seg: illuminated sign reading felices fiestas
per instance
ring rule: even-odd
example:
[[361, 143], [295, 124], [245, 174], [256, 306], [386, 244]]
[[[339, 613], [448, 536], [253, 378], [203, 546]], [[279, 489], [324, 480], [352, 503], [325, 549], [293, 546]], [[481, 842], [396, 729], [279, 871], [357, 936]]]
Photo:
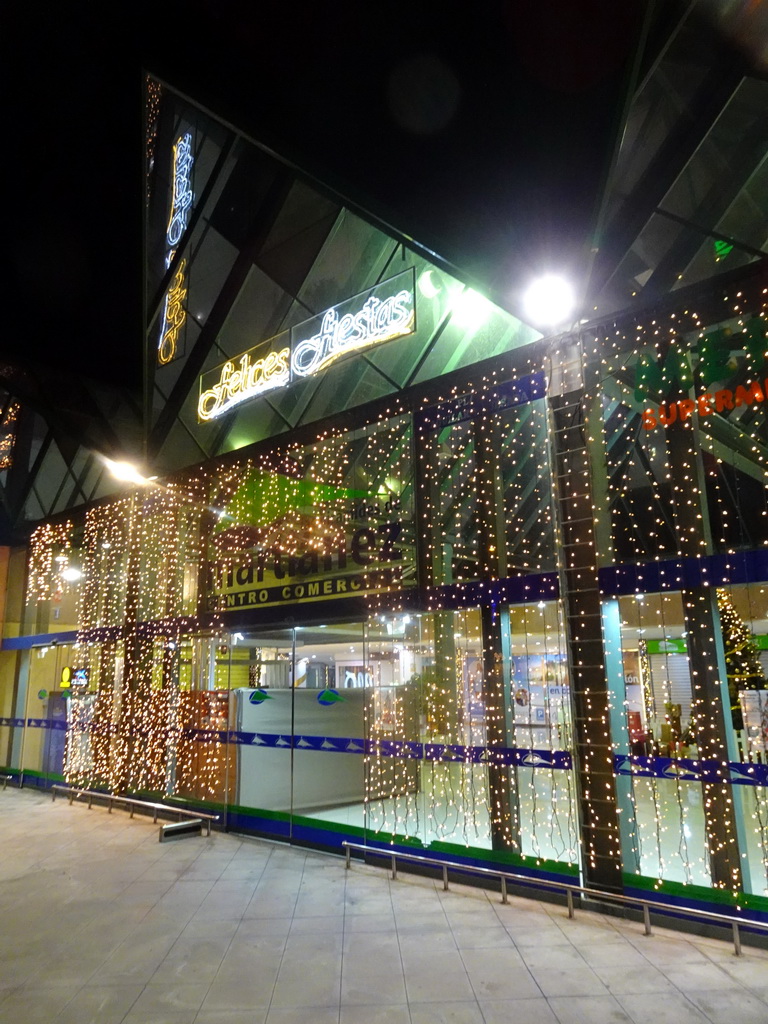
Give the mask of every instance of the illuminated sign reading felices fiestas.
[[202, 421], [212, 420], [245, 401], [299, 379], [318, 373], [341, 358], [360, 350], [413, 333], [415, 328], [414, 270], [408, 270], [306, 321], [275, 339], [267, 353], [254, 358], [265, 346], [259, 346], [227, 361], [201, 377], [197, 417]]

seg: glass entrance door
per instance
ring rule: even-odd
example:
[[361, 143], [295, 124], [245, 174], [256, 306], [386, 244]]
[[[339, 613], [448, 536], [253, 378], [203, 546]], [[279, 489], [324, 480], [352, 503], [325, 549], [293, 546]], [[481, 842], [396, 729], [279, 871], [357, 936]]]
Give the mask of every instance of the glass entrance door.
[[292, 802], [293, 694], [294, 668], [294, 632], [292, 628], [231, 635], [230, 658], [231, 720], [235, 726], [230, 738], [236, 740], [238, 747], [235, 793], [235, 802], [244, 827], [291, 838], [290, 818]]
[[363, 828], [365, 801], [365, 731], [366, 707], [371, 698], [371, 669], [367, 663], [363, 623], [354, 623], [232, 633], [230, 640], [230, 683], [234, 730], [231, 736], [238, 746], [235, 800], [245, 826], [287, 837], [322, 842], [322, 831], [335, 824], [345, 830]]
[[363, 829], [365, 822], [365, 753], [366, 713], [371, 697], [372, 677], [362, 623], [341, 623], [309, 628], [296, 627], [295, 651], [293, 787], [293, 828], [297, 838], [322, 841], [322, 832], [335, 825], [347, 833]]

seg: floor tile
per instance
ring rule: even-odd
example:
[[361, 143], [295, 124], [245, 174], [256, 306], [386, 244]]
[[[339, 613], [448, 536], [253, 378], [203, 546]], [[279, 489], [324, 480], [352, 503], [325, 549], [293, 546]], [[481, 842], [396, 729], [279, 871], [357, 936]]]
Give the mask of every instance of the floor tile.
[[402, 952], [404, 956], [421, 953], [427, 949], [433, 952], [440, 950], [453, 951], [457, 950], [456, 936], [447, 926], [403, 931], [398, 927], [397, 932], [397, 938]]
[[218, 959], [212, 960], [201, 960], [195, 957], [181, 957], [172, 959], [167, 958], [161, 962], [150, 979], [150, 984], [167, 984], [172, 985], [204, 983], [209, 986], [216, 977], [220, 962]]
[[717, 962], [719, 968], [741, 985], [751, 991], [757, 991], [764, 990], [768, 985], [768, 961], [748, 953], [738, 959], [734, 956], [727, 960], [722, 960]]
[[473, 927], [452, 925], [452, 930], [456, 946], [460, 949], [487, 948], [508, 948], [512, 946], [512, 941], [507, 931], [500, 925], [496, 924], [495, 926]]
[[619, 937], [615, 941], [588, 943], [579, 946], [578, 951], [585, 962], [594, 967], [602, 966], [611, 967], [618, 964], [626, 966], [647, 966], [649, 962], [645, 956], [634, 946], [626, 940]]
[[376, 957], [382, 953], [394, 953], [400, 956], [400, 941], [396, 932], [350, 932], [345, 929], [343, 940], [343, 949], [345, 956], [349, 953], [356, 954], [363, 954]]
[[285, 949], [287, 958], [295, 959], [299, 958], [306, 964], [316, 962], [316, 958], [322, 958], [330, 954], [340, 955], [343, 947], [343, 933], [337, 930], [311, 931], [295, 930], [292, 926], [287, 939]]
[[293, 917], [295, 903], [295, 897], [275, 896], [267, 897], [256, 894], [245, 908], [242, 916], [243, 920], [269, 918]]
[[0, 1024], [50, 1024], [55, 1018], [75, 996], [81, 986], [54, 986], [44, 989], [31, 985], [10, 992], [0, 1003]]
[[545, 997], [607, 995], [606, 987], [592, 970], [586, 966], [579, 968], [573, 968], [565, 970], [549, 967], [531, 968], [531, 974]]
[[[729, 974], [716, 963], [711, 962], [702, 964], [659, 965], [659, 969], [672, 983], [677, 988], [685, 993], [712, 990], [724, 990], [732, 987], [733, 979]], [[768, 970], [764, 975], [764, 981], [768, 982]]]
[[338, 1024], [339, 1018], [339, 1011], [337, 1006], [321, 1006], [310, 1007], [271, 1007], [266, 1018], [266, 1024]]
[[275, 984], [271, 1007], [280, 1008], [339, 1005], [341, 984], [341, 956], [317, 954], [310, 962], [303, 959], [293, 959], [286, 953]]
[[194, 1020], [194, 1024], [265, 1024], [267, 1008], [259, 1009], [225, 1011], [219, 1010], [208, 1012], [202, 1009]]
[[148, 1014], [155, 1013], [159, 1015], [174, 1012], [180, 1013], [190, 1010], [198, 1011], [208, 991], [209, 983], [195, 983], [191, 982], [175, 983], [169, 980], [148, 983], [132, 1008], [131, 1012], [135, 1014]]
[[620, 961], [614, 967], [598, 966], [593, 967], [595, 973], [612, 994], [651, 993], [658, 993], [667, 990], [671, 992], [675, 991], [675, 987], [672, 981], [661, 971], [653, 965], [624, 964]]
[[410, 1002], [411, 1024], [484, 1024], [482, 1012], [474, 1000], [469, 1001], [417, 1003]]
[[342, 970], [341, 1001], [343, 1005], [368, 1005], [383, 1002], [406, 1003], [406, 995], [403, 970], [398, 950], [386, 952], [380, 951], [375, 954], [365, 952], [344, 954]]
[[280, 938], [286, 941], [293, 924], [291, 917], [281, 917], [277, 918], [260, 918], [244, 919], [236, 923], [231, 946], [236, 947], [244, 943], [253, 942], [260, 942], [264, 940], [273, 941]]
[[524, 966], [519, 952], [513, 949], [471, 949], [462, 951], [461, 955], [475, 995], [479, 999], [512, 999], [537, 997], [542, 994], [528, 969]]
[[[697, 936], [691, 939], [691, 944], [711, 960], [716, 961], [729, 961], [735, 958], [734, 946], [730, 936], [724, 939], [717, 939]], [[759, 949], [753, 946], [745, 946], [743, 950], [744, 954], [754, 958], [762, 958], [768, 968], [768, 948]]]
[[206, 1002], [224, 1008], [239, 1009], [249, 1004], [242, 999], [251, 999], [255, 1005], [269, 1005], [271, 997], [283, 959], [282, 952], [265, 953], [254, 956], [241, 951], [228, 954], [223, 960], [213, 981]]
[[240, 1011], [262, 1009], [266, 1012], [271, 1002], [274, 983], [246, 975], [239, 975], [221, 979], [217, 977], [207, 990], [201, 1009], [204, 1013], [213, 1014], [220, 1011]]
[[301, 916], [297, 910], [294, 914], [291, 925], [291, 935], [306, 934], [326, 934], [343, 933], [345, 920], [343, 912], [331, 915]]
[[515, 1021], [521, 1024], [559, 1024], [558, 1019], [545, 998], [540, 997], [517, 1000], [488, 1000], [480, 999], [479, 1003], [485, 1024], [510, 1024]]
[[643, 954], [650, 962], [662, 966], [671, 964], [694, 963], [707, 964], [712, 961], [692, 943], [656, 935], [646, 936], [642, 934], [636, 937], [631, 936], [630, 940], [637, 950]]
[[403, 955], [403, 962], [408, 1002], [464, 1001], [474, 999], [474, 992], [458, 951], [440, 950], [436, 952], [423, 952]]
[[682, 994], [673, 993], [655, 994], [618, 994], [616, 998], [635, 1024], [687, 1024], [738, 1024], [738, 1021], [720, 1022], [712, 1022], [689, 1000]]
[[342, 1005], [340, 1011], [339, 1024], [361, 1024], [361, 1020], [366, 1024], [412, 1024], [408, 1005], [404, 1003], [394, 1004], [382, 1001], [374, 1005], [356, 1006], [348, 1006]]
[[520, 953], [523, 960], [530, 969], [549, 969], [560, 970], [579, 969], [585, 967], [585, 961], [579, 950], [569, 944], [565, 945], [520, 947]]
[[750, 992], [711, 991], [686, 993], [688, 998], [714, 1024], [764, 1024], [768, 1021], [768, 1004]]
[[134, 1005], [145, 987], [141, 984], [122, 986], [98, 985], [85, 986], [72, 998], [55, 1018], [57, 1024], [114, 1024], [119, 1024]]
[[573, 946], [570, 941], [557, 926], [545, 923], [540, 926], [535, 923], [523, 925], [517, 923], [504, 925], [513, 942], [520, 948], [535, 946], [549, 947], [564, 946]]
[[141, 980], [147, 981], [156, 970], [168, 954], [174, 943], [173, 935], [165, 935], [162, 939], [158, 938], [125, 942], [103, 963], [99, 970], [99, 980], [105, 983], [109, 981], [116, 984], [126, 984]]
[[70, 955], [62, 959], [50, 960], [46, 958], [37, 961], [37, 968], [34, 974], [34, 984], [42, 988], [63, 984], [84, 985], [100, 970], [104, 961], [104, 956], [99, 956], [87, 953], [82, 956], [78, 955], [76, 959]]
[[153, 1010], [148, 1012], [144, 1011], [136, 1012], [132, 1011], [123, 1019], [123, 1024], [195, 1024], [197, 1015], [195, 1010], [170, 1012]]
[[557, 997], [549, 999], [549, 1004], [559, 1024], [652, 1024], [656, 1024], [652, 1017], [644, 1017], [637, 1020], [628, 1013], [612, 995], [571, 997]]

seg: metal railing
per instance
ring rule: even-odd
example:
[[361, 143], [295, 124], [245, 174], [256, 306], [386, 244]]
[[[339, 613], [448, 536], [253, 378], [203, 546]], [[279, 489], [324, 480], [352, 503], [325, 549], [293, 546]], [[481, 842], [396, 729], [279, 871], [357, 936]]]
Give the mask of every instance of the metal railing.
[[59, 785], [51, 786], [52, 798], [55, 802], [57, 792], [67, 796], [71, 805], [76, 797], [87, 797], [90, 810], [94, 800], [102, 800], [107, 802], [109, 814], [114, 805], [123, 806], [130, 809], [130, 817], [132, 817], [136, 809], [153, 811], [153, 822], [157, 823], [159, 813], [165, 813], [178, 816], [178, 820], [199, 821], [204, 822], [207, 830], [206, 834], [210, 836], [212, 823], [219, 820], [220, 815], [213, 815], [161, 803], [154, 803], [135, 798], [126, 797], [121, 795], [90, 790], [77, 789]]
[[502, 904], [508, 904], [507, 883], [511, 881], [529, 888], [539, 888], [565, 892], [569, 918], [575, 918], [574, 894], [589, 897], [608, 905], [618, 904], [642, 909], [645, 935], [652, 936], [651, 919], [651, 910], [670, 916], [677, 916], [696, 919], [731, 928], [735, 955], [742, 956], [740, 927], [768, 933], [768, 924], [750, 919], [738, 919], [731, 916], [692, 908], [681, 908], [657, 901], [596, 890], [573, 883], [556, 881], [510, 872], [442, 860], [421, 855], [372, 847], [344, 840], [347, 870], [351, 865], [351, 850], [358, 850], [366, 855], [390, 859], [392, 880], [397, 880], [397, 860], [413, 862], [442, 869], [443, 890], [448, 891], [448, 871], [452, 871], [498, 879], [500, 883]]

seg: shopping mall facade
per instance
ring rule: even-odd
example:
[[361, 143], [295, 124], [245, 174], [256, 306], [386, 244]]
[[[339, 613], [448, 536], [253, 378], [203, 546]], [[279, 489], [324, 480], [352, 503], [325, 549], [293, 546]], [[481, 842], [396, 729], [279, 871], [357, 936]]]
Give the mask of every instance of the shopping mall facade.
[[52, 516], [35, 528], [28, 549], [8, 551], [5, 636], [0, 654], [0, 767], [27, 785], [102, 788], [179, 801], [219, 813], [228, 828], [331, 849], [348, 840], [557, 879], [574, 878], [609, 892], [655, 891], [658, 899], [696, 906], [724, 905], [768, 920], [768, 436], [768, 281], [760, 263], [671, 294], [641, 312], [619, 312], [547, 338], [478, 294], [429, 253], [385, 229], [155, 82], [149, 87], [147, 235], [148, 336], [154, 353], [147, 402], [154, 478]]

